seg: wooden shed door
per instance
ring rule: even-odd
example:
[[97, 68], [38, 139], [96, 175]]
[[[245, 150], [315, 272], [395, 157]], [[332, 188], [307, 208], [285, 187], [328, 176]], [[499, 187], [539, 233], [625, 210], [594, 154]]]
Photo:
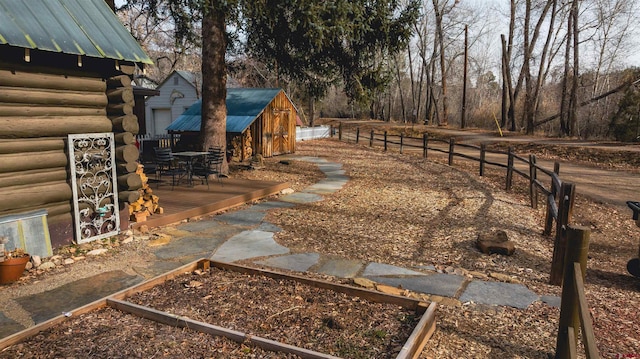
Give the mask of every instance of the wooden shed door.
[[274, 117], [274, 125], [273, 148], [273, 155], [277, 155], [287, 153], [289, 153], [288, 149], [289, 147], [289, 135], [288, 131], [289, 125], [289, 114], [285, 112], [280, 112], [282, 113], [277, 113]]

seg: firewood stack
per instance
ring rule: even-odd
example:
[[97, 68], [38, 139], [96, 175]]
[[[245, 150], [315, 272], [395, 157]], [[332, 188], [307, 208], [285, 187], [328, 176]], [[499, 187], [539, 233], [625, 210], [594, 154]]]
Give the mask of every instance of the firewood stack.
[[133, 113], [133, 109], [135, 104], [131, 79], [129, 75], [133, 74], [133, 67], [129, 68], [125, 66], [121, 66], [121, 71], [126, 74], [112, 77], [107, 80], [107, 88], [106, 93], [108, 98], [107, 115], [111, 121], [116, 143], [115, 154], [116, 152], [119, 199], [121, 204], [126, 202], [131, 203], [137, 202], [141, 196], [139, 190], [142, 186], [142, 180], [139, 174], [137, 173], [139, 152], [135, 144], [135, 137], [139, 130], [137, 118]]
[[134, 222], [141, 222], [146, 221], [147, 217], [153, 215], [154, 213], [161, 214], [163, 213], [163, 208], [159, 206], [159, 197], [153, 194], [152, 188], [148, 185], [148, 179], [143, 170], [144, 169], [143, 165], [139, 164], [136, 173], [141, 177], [142, 183], [142, 187], [138, 190], [139, 196], [138, 200], [129, 204], [129, 210], [130, 220]]
[[252, 140], [251, 132], [248, 128], [242, 135], [237, 136], [232, 139], [233, 160], [241, 162], [249, 158], [253, 155]]

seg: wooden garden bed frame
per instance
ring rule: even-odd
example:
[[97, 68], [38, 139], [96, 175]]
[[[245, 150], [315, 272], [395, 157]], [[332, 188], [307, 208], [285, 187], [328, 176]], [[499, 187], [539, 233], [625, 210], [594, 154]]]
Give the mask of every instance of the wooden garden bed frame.
[[194, 330], [216, 336], [222, 336], [240, 343], [250, 343], [264, 350], [295, 354], [303, 358], [320, 359], [332, 358], [336, 357], [233, 330], [178, 316], [128, 302], [124, 299], [136, 293], [142, 292], [166, 281], [198, 269], [206, 270], [212, 267], [247, 274], [267, 277], [280, 280], [291, 280], [317, 288], [326, 289], [365, 299], [373, 302], [394, 304], [415, 312], [422, 317], [403, 346], [396, 359], [417, 358], [436, 329], [435, 313], [437, 305], [434, 301], [430, 304], [418, 300], [329, 282], [226, 263], [201, 259], [180, 267], [174, 270], [73, 310], [65, 315], [61, 315], [0, 340], [0, 350], [25, 340], [72, 317], [78, 316], [108, 306], [127, 313], [176, 327], [188, 327]]

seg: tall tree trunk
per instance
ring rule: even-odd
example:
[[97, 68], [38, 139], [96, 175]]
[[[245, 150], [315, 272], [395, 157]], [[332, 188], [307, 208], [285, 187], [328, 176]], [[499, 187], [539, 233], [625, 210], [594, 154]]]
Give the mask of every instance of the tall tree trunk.
[[567, 37], [565, 45], [565, 53], [564, 66], [562, 84], [562, 89], [560, 109], [560, 126], [561, 136], [565, 136], [569, 135], [568, 116], [568, 110], [569, 106], [568, 102], [568, 81], [571, 51], [572, 27], [572, 17], [570, 14], [567, 19]]
[[[201, 139], [202, 149], [206, 150], [210, 147], [221, 147], [226, 154], [226, 83], [227, 75], [225, 57], [227, 42], [225, 30], [225, 15], [218, 5], [210, 4], [204, 10], [202, 25], [202, 77], [210, 81], [203, 81], [202, 102]], [[225, 155], [221, 171], [228, 174], [228, 165]]]
[[573, 32], [573, 73], [571, 93], [570, 104], [569, 122], [570, 134], [572, 136], [578, 136], [577, 121], [577, 106], [578, 108], [577, 99], [578, 84], [579, 70], [579, 44], [578, 11], [578, 0], [573, 0], [571, 15], [573, 19], [573, 27], [569, 30]]
[[466, 116], [467, 94], [467, 86], [468, 78], [467, 80], [468, 72], [468, 25], [465, 25], [464, 53], [464, 59], [463, 88], [462, 101], [461, 122], [460, 127], [464, 129], [466, 125]]
[[438, 122], [438, 126], [448, 126], [448, 112], [447, 89], [446, 63], [445, 58], [442, 17], [443, 15], [439, 5], [439, 0], [433, 0], [433, 4], [436, 18], [436, 32], [437, 46], [439, 53], [440, 64], [441, 80], [442, 106], [442, 116]]

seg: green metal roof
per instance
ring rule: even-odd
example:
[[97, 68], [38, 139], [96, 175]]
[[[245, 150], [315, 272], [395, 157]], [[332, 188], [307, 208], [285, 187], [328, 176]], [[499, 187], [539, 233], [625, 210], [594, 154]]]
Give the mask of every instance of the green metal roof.
[[[248, 128], [269, 104], [282, 90], [277, 88], [228, 88], [226, 100], [227, 113], [226, 132], [231, 133], [241, 133]], [[202, 101], [198, 100], [165, 129], [171, 131], [183, 132], [200, 131]]]
[[119, 20], [104, 0], [0, 0], [0, 45], [7, 44], [11, 46], [55, 52], [152, 64], [153, 62]]

